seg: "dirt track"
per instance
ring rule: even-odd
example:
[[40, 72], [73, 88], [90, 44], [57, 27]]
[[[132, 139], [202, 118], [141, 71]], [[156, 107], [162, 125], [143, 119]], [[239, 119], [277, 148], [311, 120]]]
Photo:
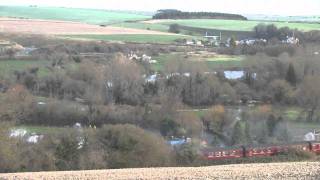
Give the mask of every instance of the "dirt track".
[[82, 23], [62, 21], [38, 20], [25, 19], [3, 18], [0, 17], [0, 32], [11, 33], [18, 33], [37, 34], [58, 35], [62, 35], [69, 34], [67, 35], [78, 34], [103, 34], [107, 35], [118, 34], [156, 34], [171, 35], [173, 34], [167, 33], [154, 31], [134, 29], [108, 26], [106, 27], [102, 27], [98, 25], [93, 25]]
[[65, 172], [46, 172], [34, 173], [0, 174], [0, 178], [5, 180], [10, 179], [18, 180], [27, 179], [44, 179], [48, 180], [57, 179], [75, 179], [79, 180], [86, 179], [122, 179], [120, 180], [129, 179], [172, 179], [320, 179], [320, 162], [301, 162], [297, 163], [282, 163], [260, 164], [236, 165], [215, 166], [209, 167], [187, 168], [156, 168], [134, 169], [112, 170], [81, 171]]

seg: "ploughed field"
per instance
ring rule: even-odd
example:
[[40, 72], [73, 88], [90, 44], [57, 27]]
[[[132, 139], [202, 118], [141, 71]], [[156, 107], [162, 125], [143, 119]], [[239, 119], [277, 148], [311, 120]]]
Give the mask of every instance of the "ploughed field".
[[98, 25], [94, 25], [82, 23], [65, 21], [42, 20], [30, 19], [1, 18], [0, 19], [0, 33], [17, 33], [40, 34], [56, 35], [87, 34], [102, 34], [106, 35], [121, 34], [146, 34], [167, 35], [171, 35], [171, 34], [163, 32], [152, 31], [148, 30], [137, 29], [117, 27], [112, 27], [108, 26], [104, 27]]
[[154, 168], [132, 169], [104, 170], [80, 171], [52, 172], [27, 173], [5, 174], [0, 174], [0, 179], [13, 179], [17, 180], [24, 179], [48, 179], [46, 180], [55, 179], [316, 179], [320, 178], [320, 162], [295, 162], [293, 163], [280, 163], [260, 164], [226, 165], [222, 166], [200, 167], [169, 168]]

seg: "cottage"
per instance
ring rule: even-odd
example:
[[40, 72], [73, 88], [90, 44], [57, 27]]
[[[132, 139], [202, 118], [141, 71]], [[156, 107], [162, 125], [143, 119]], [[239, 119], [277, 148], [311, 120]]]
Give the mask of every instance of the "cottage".
[[143, 54], [141, 60], [142, 58], [142, 61], [146, 62], [150, 62], [151, 61], [151, 57], [146, 55], [147, 54]]
[[194, 45], [194, 41], [190, 40], [186, 40], [185, 44], [186, 42], [186, 45]]
[[299, 39], [293, 36], [291, 37], [287, 36], [286, 38], [288, 39], [282, 41], [282, 43], [289, 44], [295, 44], [295, 45], [299, 44], [300, 40], [299, 42]]
[[222, 33], [220, 32], [221, 33], [217, 36], [218, 35], [209, 35], [209, 34], [207, 31], [204, 37], [206, 40], [207, 38], [208, 45], [219, 46], [221, 44], [222, 40]]
[[236, 45], [246, 45], [251, 46], [257, 44], [266, 44], [267, 42], [267, 40], [265, 39], [258, 39], [250, 38], [252, 39], [247, 38], [249, 39], [243, 39], [239, 41], [235, 41]]

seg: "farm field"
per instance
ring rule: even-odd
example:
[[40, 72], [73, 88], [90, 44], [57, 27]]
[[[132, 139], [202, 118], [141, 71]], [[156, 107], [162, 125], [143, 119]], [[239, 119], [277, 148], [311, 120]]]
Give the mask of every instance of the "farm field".
[[15, 6], [11, 7], [7, 6], [0, 6], [0, 16], [7, 17], [24, 18], [35, 19], [58, 20], [80, 22], [84, 23], [97, 24], [108, 24], [117, 23], [125, 21], [140, 20], [151, 18], [150, 16], [138, 14], [137, 13], [122, 11], [109, 11], [105, 10], [83, 9], [66, 8], [46, 7], [31, 7]]
[[[9, 60], [0, 60], [0, 77], [9, 77], [13, 75], [15, 71], [24, 71], [30, 69], [28, 68], [33, 68], [38, 67], [39, 69], [37, 73], [38, 77], [43, 77], [49, 74], [50, 74], [50, 70], [47, 68], [51, 66], [51, 62], [50, 61], [42, 60], [21, 60], [11, 59]], [[78, 68], [79, 64], [74, 62], [69, 62], [66, 64], [64, 64], [64, 68], [67, 70], [71, 70], [77, 68]]]
[[25, 70], [29, 68], [36, 67], [40, 67], [39, 70], [38, 74], [39, 76], [43, 76], [47, 74], [49, 70], [44, 67], [49, 64], [48, 61], [29, 60], [0, 60], [0, 76], [5, 77], [12, 75], [15, 72], [13, 71], [18, 71]]
[[320, 20], [320, 16], [289, 16], [271, 15], [256, 15], [252, 14], [254, 15], [246, 15], [246, 17], [250, 20], [259, 20], [276, 21], [285, 21], [302, 22], [318, 22]]
[[221, 166], [201, 167], [189, 167], [159, 168], [126, 169], [102, 170], [80, 171], [50, 172], [26, 173], [0, 174], [0, 179], [13, 179], [17, 180], [24, 179], [48, 179], [46, 180], [55, 179], [317, 179], [320, 175], [320, 162], [293, 162], [291, 163], [281, 163], [259, 164], [226, 165]]
[[94, 40], [113, 41], [131, 42], [138, 43], [151, 43], [168, 44], [172, 43], [176, 40], [178, 39], [187, 38], [187, 36], [178, 35], [170, 34], [163, 34], [159, 33], [161, 34], [125, 34], [121, 35], [117, 34], [111, 35], [97, 35], [93, 34], [89, 35], [68, 35], [62, 36], [62, 37], [74, 39], [79, 39]]
[[[147, 30], [159, 31], [164, 32], [168, 32], [169, 26], [167, 24], [153, 23], [146, 23], [143, 21], [139, 21], [141, 22], [126, 22], [115, 24], [114, 24], [111, 26], [126, 28], [140, 29]], [[146, 22], [148, 22], [147, 20]]]
[[35, 34], [58, 35], [69, 35], [74, 34], [72, 35], [85, 34], [126, 34], [164, 34], [169, 35], [169, 33], [165, 33], [161, 32], [145, 30], [127, 28], [113, 27], [110, 26], [104, 27], [82, 23], [62, 21], [42, 20], [19, 19], [11, 18], [0, 18], [0, 32], [7, 33], [14, 33]]
[[202, 64], [206, 65], [207, 68], [208, 66], [208, 70], [228, 69], [235, 68], [240, 68], [244, 66], [244, 64], [245, 56], [240, 56], [220, 55], [210, 55], [207, 57], [188, 56], [182, 53], [173, 53], [169, 54], [161, 54], [158, 56], [153, 57], [153, 59], [157, 60], [158, 62], [154, 64], [152, 64], [153, 69], [156, 71], [163, 71], [166, 65], [169, 61], [178, 60], [189, 61], [189, 63], [196, 64]]
[[145, 21], [145, 23], [148, 23], [153, 25], [156, 24], [168, 25], [176, 23], [177, 24], [184, 26], [199, 28], [210, 29], [226, 30], [237, 31], [252, 31], [254, 27], [260, 23], [270, 24], [274, 24], [278, 27], [286, 27], [286, 26], [293, 29], [298, 29], [303, 31], [320, 30], [320, 24], [316, 23], [304, 23], [284, 22], [262, 21], [250, 21], [228, 20], [224, 20], [204, 19], [193, 19], [189, 20], [157, 20]]

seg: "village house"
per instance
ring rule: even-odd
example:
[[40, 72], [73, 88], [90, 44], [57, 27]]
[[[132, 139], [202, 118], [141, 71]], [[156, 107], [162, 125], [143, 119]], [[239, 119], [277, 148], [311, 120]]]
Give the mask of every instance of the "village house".
[[206, 40], [207, 38], [207, 44], [211, 46], [219, 46], [221, 44], [222, 40], [222, 33], [220, 32], [221, 33], [217, 36], [218, 35], [209, 35], [209, 34], [207, 31], [206, 34], [204, 37]]
[[291, 44], [298, 45], [300, 41], [299, 40], [299, 39], [293, 36], [291, 37], [287, 36], [286, 38], [288, 39], [282, 41], [282, 43], [287, 44]]
[[246, 45], [251, 46], [257, 44], [266, 44], [267, 42], [267, 40], [265, 39], [256, 39], [253, 38], [249, 39], [244, 39], [239, 41], [235, 41], [236, 43], [236, 45]]
[[131, 51], [129, 55], [128, 53], [128, 58], [131, 60], [146, 62], [152, 64], [157, 63], [157, 60], [152, 59], [152, 57], [145, 54], [141, 55], [143, 56], [138, 56], [136, 53], [132, 52]]
[[202, 46], [200, 47], [204, 46], [202, 41], [201, 40], [193, 39], [194, 40], [185, 39], [185, 44], [189, 46]]

